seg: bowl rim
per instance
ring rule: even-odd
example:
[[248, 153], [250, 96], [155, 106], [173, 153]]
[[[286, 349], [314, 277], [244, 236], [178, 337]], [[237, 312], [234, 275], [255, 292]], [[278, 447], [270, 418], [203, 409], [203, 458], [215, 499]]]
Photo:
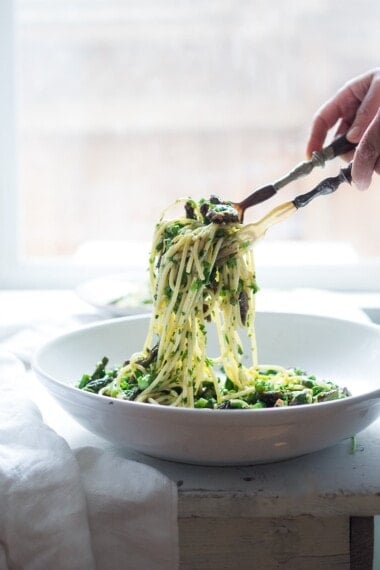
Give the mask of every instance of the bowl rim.
[[[153, 413], [199, 415], [203, 417], [226, 417], [226, 410], [163, 406], [114, 398], [110, 398], [91, 392], [87, 392], [56, 378], [42, 369], [39, 363], [40, 356], [53, 345], [66, 339], [90, 330], [116, 325], [121, 325], [125, 322], [150, 319], [150, 313], [145, 313], [102, 320], [76, 327], [64, 333], [59, 334], [50, 339], [37, 349], [32, 358], [31, 367], [38, 378], [57, 387], [63, 388], [74, 394], [80, 394], [84, 398], [89, 398], [89, 402], [111, 402], [115, 405], [145, 410], [150, 409]], [[314, 413], [334, 407], [340, 408], [349, 405], [358, 404], [364, 401], [380, 399], [380, 387], [358, 395], [316, 404], [302, 404], [295, 406], [290, 406], [256, 409], [237, 409], [227, 410], [228, 417], [249, 416], [258, 416], [263, 414], [267, 417], [270, 412], [272, 417], [282, 414], [284, 418], [290, 414], [300, 415]], [[317, 315], [305, 313], [266, 311], [257, 311], [257, 314], [278, 315], [282, 318], [294, 316], [301, 319], [313, 318], [322, 321], [337, 321], [341, 323], [349, 323], [360, 328], [373, 330], [380, 336], [380, 326], [370, 322], [361, 322], [323, 315]]]

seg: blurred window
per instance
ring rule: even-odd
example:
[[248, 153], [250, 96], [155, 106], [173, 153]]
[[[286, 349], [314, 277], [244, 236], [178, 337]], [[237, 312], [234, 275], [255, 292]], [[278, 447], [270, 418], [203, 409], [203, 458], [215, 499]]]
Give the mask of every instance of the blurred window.
[[[45, 266], [53, 259], [57, 263], [89, 265], [103, 272], [106, 265], [127, 270], [131, 265], [142, 266], [158, 214], [170, 203], [180, 196], [206, 197], [212, 194], [239, 201], [259, 185], [275, 180], [304, 158], [305, 143], [311, 119], [318, 106], [349, 78], [379, 64], [380, 3], [376, 0], [330, 2], [326, 0], [275, 0], [264, 2], [194, 0], [15, 0], [13, 7], [17, 173], [17, 197], [8, 207], [17, 209], [17, 221], [10, 231], [16, 233], [20, 261]], [[317, 264], [361, 260], [375, 261], [380, 257], [380, 188], [379, 177], [366, 194], [345, 187], [332, 196], [320, 199], [268, 233], [261, 259], [276, 263], [276, 248], [269, 241], [281, 242], [281, 263], [293, 265], [295, 251], [310, 241], [323, 244], [300, 253], [300, 264], [315, 253]], [[339, 172], [339, 160], [283, 191], [279, 198], [249, 213], [247, 221], [256, 219], [275, 204], [307, 190], [325, 176]], [[12, 2], [5, 0], [5, 4], [11, 12]], [[296, 250], [285, 245], [296, 242]]]

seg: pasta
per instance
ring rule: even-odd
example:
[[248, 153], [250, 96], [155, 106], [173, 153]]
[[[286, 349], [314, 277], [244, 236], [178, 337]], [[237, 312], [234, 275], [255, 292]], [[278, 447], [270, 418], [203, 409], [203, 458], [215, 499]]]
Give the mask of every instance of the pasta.
[[[166, 220], [162, 217], [156, 227], [149, 261], [151, 290], [153, 295], [153, 312], [145, 344], [141, 352], [133, 355], [122, 366], [107, 370], [108, 359], [104, 358], [92, 375], [84, 375], [79, 384], [80, 388], [107, 396], [161, 405], [206, 408], [257, 408], [310, 403], [343, 397], [349, 394], [331, 382], [319, 382], [302, 370], [258, 365], [254, 325], [255, 307], [255, 294], [258, 290], [252, 249], [249, 242], [244, 240], [237, 214], [232, 206], [213, 197], [208, 201], [184, 201], [186, 216], [173, 220]], [[212, 358], [207, 355], [207, 330], [209, 322], [214, 322], [221, 354]], [[249, 337], [251, 361], [247, 365], [243, 359], [243, 345], [238, 332], [245, 328]]]

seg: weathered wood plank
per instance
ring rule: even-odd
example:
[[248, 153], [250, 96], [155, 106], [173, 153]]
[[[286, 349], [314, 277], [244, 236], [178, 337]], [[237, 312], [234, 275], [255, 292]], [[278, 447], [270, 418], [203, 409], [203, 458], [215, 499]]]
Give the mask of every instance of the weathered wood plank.
[[373, 566], [374, 538], [374, 517], [351, 517], [350, 522], [350, 561], [351, 563], [350, 570], [372, 570]]
[[316, 518], [310, 515], [291, 518], [252, 518], [248, 519], [232, 518], [223, 519], [207, 518], [197, 518], [179, 519], [180, 540], [180, 570], [187, 570], [303, 570], [350, 570], [349, 517]]

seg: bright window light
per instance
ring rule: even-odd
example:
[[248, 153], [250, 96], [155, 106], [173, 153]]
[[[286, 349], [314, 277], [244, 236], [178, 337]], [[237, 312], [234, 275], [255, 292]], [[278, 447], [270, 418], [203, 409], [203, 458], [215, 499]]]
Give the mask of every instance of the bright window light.
[[[348, 79], [378, 65], [378, 50], [380, 5], [377, 0], [368, 0], [362, 10], [355, 1], [332, 3], [327, 1], [213, 2], [134, 0], [14, 0], [6, 0], [3, 9], [13, 23], [12, 32], [15, 108], [16, 198], [5, 206], [14, 222], [4, 239], [17, 244], [19, 259], [18, 279], [23, 280], [22, 266], [33, 268], [35, 281], [54, 283], [54, 267], [67, 267], [62, 282], [79, 280], [94, 271], [104, 273], [110, 265], [124, 271], [133, 266], [142, 269], [154, 226], [162, 209], [181, 196], [207, 197], [213, 194], [238, 202], [256, 187], [277, 179], [304, 158], [305, 143], [312, 116], [318, 107]], [[375, 264], [380, 257], [380, 181], [379, 177], [366, 194], [344, 186], [334, 195], [316, 201], [269, 232], [258, 254], [267, 265], [311, 264], [312, 258], [317, 265], [354, 264], [359, 260]], [[337, 173], [342, 163], [338, 160], [282, 191], [276, 199], [248, 213], [247, 222], [256, 219], [274, 205], [312, 188], [323, 177]], [[69, 273], [78, 264], [86, 270]]]

